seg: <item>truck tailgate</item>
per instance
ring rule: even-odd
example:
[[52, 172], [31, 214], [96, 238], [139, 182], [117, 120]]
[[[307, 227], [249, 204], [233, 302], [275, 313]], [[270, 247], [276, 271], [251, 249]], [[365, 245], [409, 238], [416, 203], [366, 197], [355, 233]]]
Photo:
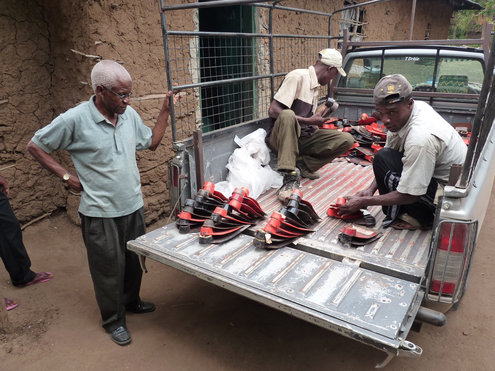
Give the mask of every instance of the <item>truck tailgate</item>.
[[[198, 233], [180, 234], [173, 223], [148, 233], [128, 243], [128, 248], [142, 256], [146, 256], [227, 289], [323, 327], [376, 347], [390, 354], [398, 354], [401, 350], [416, 355], [421, 354], [421, 349], [405, 340], [423, 297], [419, 284], [426, 265], [430, 232], [382, 230], [382, 238], [369, 245], [357, 249], [341, 246], [337, 241], [337, 234], [345, 222], [327, 217], [326, 210], [331, 202], [340, 195], [353, 193], [368, 185], [372, 176], [371, 167], [364, 167], [343, 161], [336, 161], [321, 169], [322, 177], [315, 181], [302, 182], [303, 198], [311, 202], [322, 219], [313, 232], [289, 246], [276, 250], [259, 249], [254, 247], [252, 234], [256, 228], [262, 227], [266, 220], [248, 232], [222, 244], [200, 244]], [[259, 202], [268, 215], [282, 206], [276, 199], [276, 190], [270, 190], [259, 198]], [[383, 217], [379, 208], [371, 208], [371, 212], [376, 216], [379, 225]]]

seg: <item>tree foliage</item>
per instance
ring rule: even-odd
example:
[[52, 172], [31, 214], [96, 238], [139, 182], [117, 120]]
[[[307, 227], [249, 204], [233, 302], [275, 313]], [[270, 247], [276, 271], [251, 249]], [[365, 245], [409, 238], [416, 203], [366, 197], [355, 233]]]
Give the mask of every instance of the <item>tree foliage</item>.
[[478, 0], [477, 2], [485, 8], [481, 10], [463, 10], [455, 12], [451, 22], [451, 26], [449, 32], [449, 38], [454, 39], [465, 39], [470, 37], [473, 33], [480, 32], [484, 23], [488, 22], [493, 23], [495, 20], [495, 0]]

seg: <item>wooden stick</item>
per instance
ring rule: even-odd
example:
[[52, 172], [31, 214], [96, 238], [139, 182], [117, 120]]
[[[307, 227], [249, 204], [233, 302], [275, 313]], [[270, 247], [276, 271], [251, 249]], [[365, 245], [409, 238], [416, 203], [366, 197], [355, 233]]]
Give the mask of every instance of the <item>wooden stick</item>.
[[10, 165], [4, 167], [0, 169], [0, 171], [7, 170], [5, 169], [11, 168], [17, 166], [14, 164]]
[[23, 230], [28, 226], [46, 217], [51, 215], [51, 212], [47, 213], [45, 213], [45, 214], [38, 217], [30, 221], [22, 226], [21, 225], [21, 230]]
[[86, 54], [82, 52], [72, 49], [70, 49], [72, 52], [83, 56], [89, 58], [100, 60], [103, 58], [101, 56]]
[[[154, 99], [162, 99], [166, 97], [166, 94], [149, 94], [151, 95], [147, 95], [139, 97], [131, 98], [131, 101], [138, 101]], [[174, 94], [174, 98], [178, 99], [177, 100], [187, 95], [187, 93], [185, 92], [179, 92]], [[174, 102], [175, 103], [176, 103], [175, 99]]]
[[161, 99], [165, 98], [166, 94], [152, 94], [148, 95], [139, 97], [131, 98], [131, 101], [140, 101], [154, 99]]
[[0, 291], [0, 333], [7, 333], [11, 332], [11, 323], [9, 322], [6, 308], [5, 304], [4, 297]]

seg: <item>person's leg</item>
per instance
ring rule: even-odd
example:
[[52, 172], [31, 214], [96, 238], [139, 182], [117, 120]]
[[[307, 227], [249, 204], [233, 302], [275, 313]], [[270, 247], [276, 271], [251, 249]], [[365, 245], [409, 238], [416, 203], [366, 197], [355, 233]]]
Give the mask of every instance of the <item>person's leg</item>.
[[87, 251], [89, 267], [94, 287], [96, 299], [99, 307], [102, 319], [102, 326], [110, 333], [121, 326], [125, 326], [125, 306], [123, 294], [124, 290], [125, 264], [125, 252], [121, 245], [126, 245], [119, 235], [119, 231], [114, 218], [100, 218], [81, 215], [81, 227], [84, 241]]
[[0, 191], [0, 256], [10, 277], [12, 284], [16, 286], [23, 285], [33, 280], [36, 274], [30, 269], [31, 262], [22, 240], [22, 232], [18, 221], [14, 214], [7, 197]]
[[283, 202], [290, 196], [295, 189], [299, 188], [300, 184], [300, 176], [296, 168], [296, 161], [299, 154], [298, 143], [298, 139], [301, 133], [301, 128], [296, 118], [295, 113], [291, 110], [283, 110], [275, 122], [270, 135], [269, 142], [269, 147], [277, 153], [277, 169], [283, 176], [283, 184], [278, 191], [278, 199]]
[[295, 114], [292, 110], [283, 110], [275, 122], [269, 139], [269, 145], [277, 154], [277, 171], [290, 171], [295, 170], [296, 160], [299, 154], [298, 139], [300, 135], [301, 131], [300, 125], [297, 121]]
[[[129, 309], [135, 308], [141, 302], [139, 294], [142, 278], [142, 270], [139, 261], [138, 255], [131, 251], [125, 248], [125, 255], [126, 261], [124, 283], [124, 305]], [[146, 230], [144, 214], [144, 209], [142, 208], [128, 216], [123, 217], [121, 221], [125, 238], [125, 245], [129, 241], [137, 238], [145, 234]]]
[[[375, 154], [373, 161], [373, 169], [378, 188], [379, 194], [385, 194], [396, 190], [399, 183], [403, 167], [402, 158], [402, 153], [396, 150], [389, 148], [383, 148]], [[427, 227], [432, 224], [435, 210], [434, 199], [437, 188], [437, 182], [432, 178], [428, 187], [426, 194], [421, 196], [418, 202], [408, 205], [403, 205], [383, 206], [382, 209], [386, 217], [384, 221], [384, 226], [389, 226], [401, 213], [406, 213], [416, 219], [423, 227]]]
[[350, 134], [336, 130], [326, 129], [319, 129], [309, 137], [303, 137], [299, 138], [299, 147], [300, 157], [307, 169], [311, 172], [315, 172], [323, 166], [349, 150], [352, 146], [354, 142], [354, 138]]
[[420, 222], [422, 229], [431, 228], [434, 218], [436, 208], [435, 199], [436, 191], [437, 193], [438, 184], [433, 178], [428, 187], [426, 194], [421, 196], [418, 202], [410, 205], [403, 205], [402, 212], [412, 217]]
[[81, 215], [83, 237], [88, 253], [88, 260], [96, 297], [101, 314], [103, 327], [110, 332], [121, 326], [125, 326], [125, 312], [127, 306], [135, 306], [141, 302], [139, 295], [142, 277], [142, 272], [138, 257], [135, 253], [127, 250], [127, 241], [134, 239], [144, 234], [146, 230], [143, 210], [142, 208], [131, 214], [116, 218], [93, 218]]

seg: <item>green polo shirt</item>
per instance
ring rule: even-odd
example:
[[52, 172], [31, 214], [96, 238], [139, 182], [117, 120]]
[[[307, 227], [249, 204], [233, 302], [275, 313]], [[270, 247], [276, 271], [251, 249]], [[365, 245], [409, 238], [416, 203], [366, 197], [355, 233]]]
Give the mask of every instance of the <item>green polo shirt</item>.
[[119, 115], [116, 128], [99, 112], [94, 103], [94, 95], [89, 100], [63, 113], [53, 120], [50, 124], [36, 132], [32, 141], [47, 153], [64, 149], [70, 153], [76, 171], [83, 188], [79, 208], [79, 212], [84, 215], [94, 217], [106, 217], [110, 218], [129, 215], [143, 206], [143, 201], [141, 191], [140, 176], [136, 161], [136, 150], [148, 149], [151, 144], [151, 129], [144, 125], [140, 117], [134, 109], [128, 106], [124, 113]]

